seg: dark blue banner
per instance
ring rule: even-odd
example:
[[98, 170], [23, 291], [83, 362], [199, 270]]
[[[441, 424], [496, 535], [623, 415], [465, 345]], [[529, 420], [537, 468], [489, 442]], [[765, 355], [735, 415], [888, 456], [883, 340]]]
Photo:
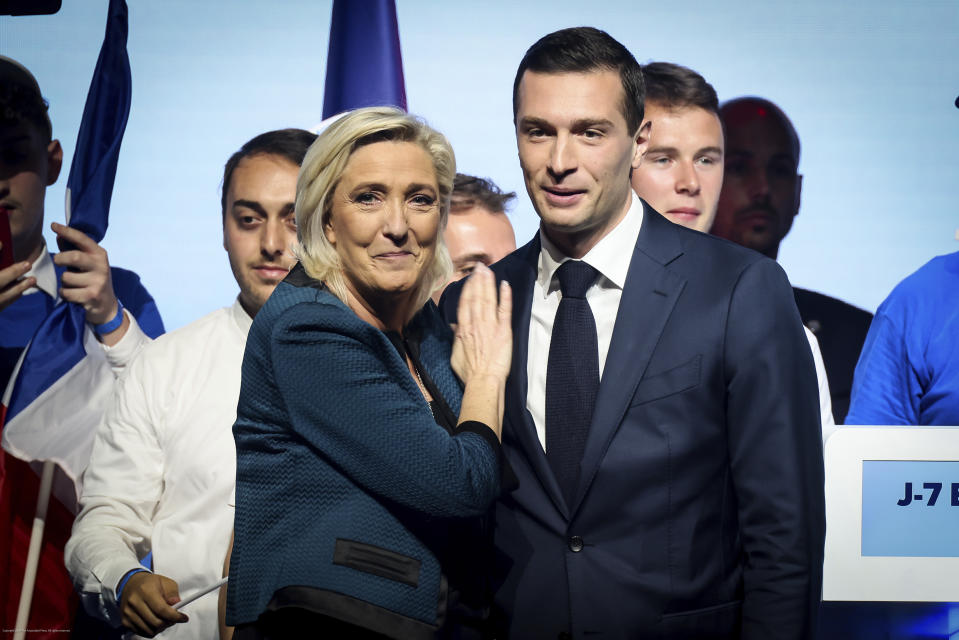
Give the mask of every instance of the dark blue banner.
[[407, 109], [395, 0], [334, 0], [331, 23], [323, 113], [324, 119], [348, 110], [368, 106], [388, 105]]

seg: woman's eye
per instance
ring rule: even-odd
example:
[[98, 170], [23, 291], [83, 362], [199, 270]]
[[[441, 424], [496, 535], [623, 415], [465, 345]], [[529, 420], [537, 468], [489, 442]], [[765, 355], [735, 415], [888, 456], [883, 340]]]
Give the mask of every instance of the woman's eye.
[[431, 209], [435, 203], [435, 199], [429, 196], [420, 194], [422, 195], [414, 195], [409, 201], [409, 205], [412, 209], [420, 211]]

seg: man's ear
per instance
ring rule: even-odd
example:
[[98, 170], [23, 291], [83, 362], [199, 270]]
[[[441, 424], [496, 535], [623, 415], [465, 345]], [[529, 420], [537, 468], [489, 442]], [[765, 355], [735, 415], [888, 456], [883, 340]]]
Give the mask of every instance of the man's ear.
[[52, 186], [57, 180], [62, 167], [63, 157], [63, 151], [58, 139], [53, 139], [47, 146], [47, 179], [46, 186]]
[[647, 150], [649, 142], [652, 124], [652, 121], [645, 121], [639, 129], [635, 137], [636, 146], [631, 164], [632, 169], [637, 169], [640, 165]]
[[800, 207], [801, 199], [801, 193], [803, 178], [803, 174], [797, 174], [797, 178], [795, 192], [795, 210], [793, 216], [798, 215]]

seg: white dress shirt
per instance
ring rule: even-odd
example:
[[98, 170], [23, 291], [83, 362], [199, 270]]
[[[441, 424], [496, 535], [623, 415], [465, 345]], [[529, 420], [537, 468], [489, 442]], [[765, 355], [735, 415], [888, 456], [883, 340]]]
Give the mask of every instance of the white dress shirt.
[[[138, 559], [153, 551], [153, 571], [177, 581], [181, 599], [213, 583], [220, 577], [233, 523], [233, 509], [229, 506], [235, 483], [236, 454], [232, 432], [240, 386], [242, 360], [251, 319], [237, 302], [150, 343], [119, 380], [116, 396], [99, 428], [84, 482], [81, 509], [65, 551], [66, 564], [87, 610], [118, 625], [120, 620], [115, 589], [124, 574], [140, 566]], [[213, 592], [184, 607], [190, 622], [174, 625], [156, 637], [206, 639], [217, 637], [217, 594]]]
[[30, 277], [36, 278], [36, 284], [25, 291], [23, 295], [29, 295], [44, 292], [56, 301], [59, 300], [57, 279], [54, 264], [52, 258], [44, 244], [40, 256], [31, 264], [31, 268], [23, 277], [24, 279]]
[[[581, 259], [602, 274], [587, 291], [586, 299], [593, 313], [597, 331], [599, 373], [602, 377], [623, 289], [643, 219], [643, 206], [641, 201], [631, 194], [632, 201], [625, 217]], [[546, 448], [545, 401], [547, 366], [553, 325], [561, 297], [559, 282], [555, 274], [561, 264], [570, 259], [562, 254], [541, 230], [540, 234], [541, 248], [532, 298], [527, 361], [528, 390], [527, 395], [527, 407], [533, 418], [541, 445]]]
[[824, 444], [829, 436], [837, 429], [832, 411], [830, 391], [825, 367], [818, 341], [813, 332], [804, 326], [805, 333], [812, 352], [818, 381], [821, 417], [822, 439]]

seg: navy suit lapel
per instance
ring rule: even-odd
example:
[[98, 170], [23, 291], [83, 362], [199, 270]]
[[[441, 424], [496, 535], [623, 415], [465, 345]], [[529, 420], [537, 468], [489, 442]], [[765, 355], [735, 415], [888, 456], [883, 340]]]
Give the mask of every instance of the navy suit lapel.
[[537, 272], [540, 249], [539, 234], [532, 241], [513, 254], [512, 258], [492, 267], [496, 274], [510, 283], [513, 295], [513, 313], [512, 322], [514, 349], [510, 375], [506, 385], [506, 412], [503, 435], [504, 443], [512, 439], [515, 447], [525, 455], [547, 494], [559, 510], [566, 516], [568, 511], [559, 486], [548, 463], [531, 415], [527, 409], [528, 378], [527, 374], [528, 346], [532, 299]]
[[644, 220], [630, 264], [614, 328], [581, 466], [579, 487], [574, 507], [581, 502], [617, 429], [620, 425], [639, 382], [644, 375], [651, 357], [686, 281], [665, 267], [683, 253], [676, 227], [644, 203]]

